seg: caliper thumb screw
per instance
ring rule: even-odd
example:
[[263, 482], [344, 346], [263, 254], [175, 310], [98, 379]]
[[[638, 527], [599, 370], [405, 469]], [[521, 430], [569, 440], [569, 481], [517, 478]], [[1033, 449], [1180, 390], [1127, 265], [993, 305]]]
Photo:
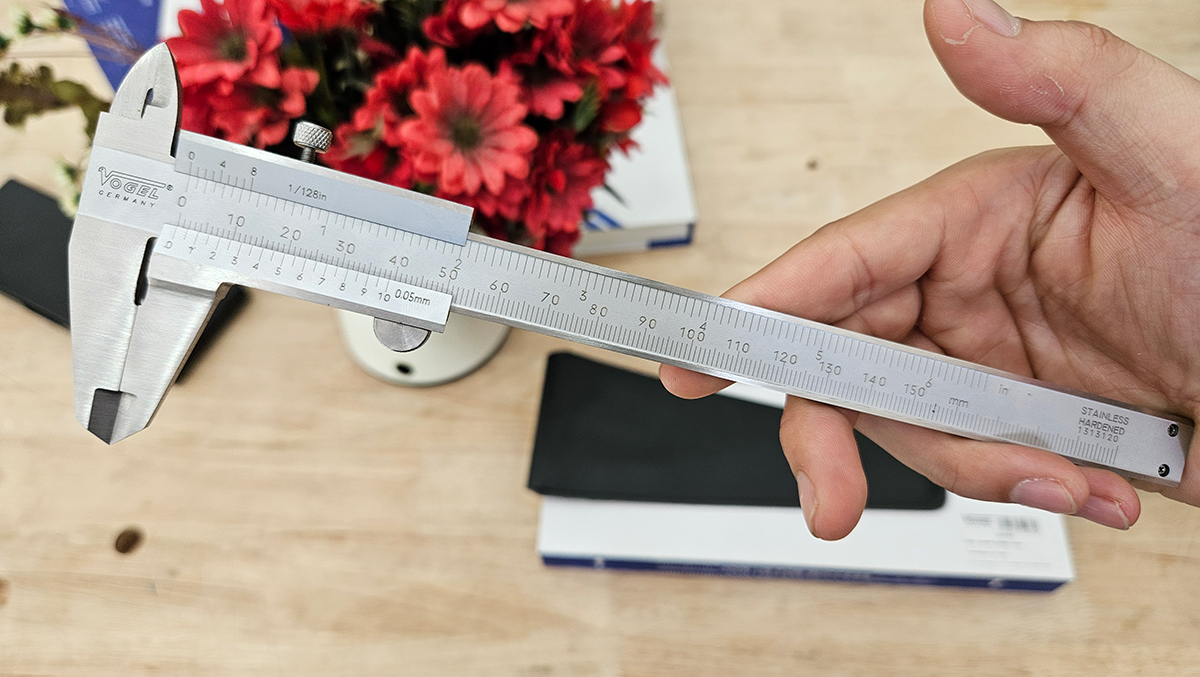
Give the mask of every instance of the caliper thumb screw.
[[302, 149], [300, 159], [304, 162], [314, 162], [314, 153], [325, 153], [330, 147], [333, 135], [330, 130], [319, 125], [305, 121], [301, 121], [296, 124], [292, 138], [293, 142]]

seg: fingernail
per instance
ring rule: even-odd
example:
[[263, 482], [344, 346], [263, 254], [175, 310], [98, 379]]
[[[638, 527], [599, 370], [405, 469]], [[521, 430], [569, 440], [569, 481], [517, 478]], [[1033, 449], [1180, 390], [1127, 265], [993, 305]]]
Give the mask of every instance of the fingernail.
[[796, 472], [796, 478], [799, 494], [799, 501], [810, 533], [813, 533], [815, 514], [817, 506], [814, 489], [812, 483], [804, 472]]
[[1075, 514], [1075, 515], [1104, 526], [1122, 530], [1127, 530], [1130, 526], [1129, 520], [1125, 513], [1121, 502], [1110, 498], [1091, 496]]
[[1021, 31], [1021, 22], [993, 0], [963, 0], [964, 5], [971, 16], [978, 22], [993, 32], [1005, 37], [1015, 37]]
[[1056, 513], [1065, 514], [1075, 513], [1078, 509], [1074, 499], [1061, 482], [1050, 478], [1034, 478], [1021, 481], [1012, 490], [1009, 497], [1012, 502], [1034, 508]]

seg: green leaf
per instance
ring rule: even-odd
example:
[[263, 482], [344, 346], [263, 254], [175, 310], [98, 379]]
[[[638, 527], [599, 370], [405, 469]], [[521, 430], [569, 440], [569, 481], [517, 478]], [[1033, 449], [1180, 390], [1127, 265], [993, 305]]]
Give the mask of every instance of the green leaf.
[[601, 186], [603, 190], [609, 194], [620, 204], [624, 206], [628, 206], [624, 198], [606, 181]]
[[379, 27], [394, 30], [384, 31], [399, 34], [376, 36], [399, 47], [407, 43], [417, 42], [424, 39], [422, 25], [425, 19], [441, 10], [442, 6], [442, 0], [383, 0], [382, 5], [383, 9], [382, 16], [388, 20]]
[[586, 86], [582, 97], [575, 105], [572, 119], [574, 130], [578, 133], [587, 128], [595, 119], [599, 111], [600, 104], [598, 88], [594, 82]]
[[26, 10], [21, 10], [16, 19], [16, 29], [18, 34], [22, 36], [26, 36], [30, 35], [40, 27], [34, 20], [31, 14]]

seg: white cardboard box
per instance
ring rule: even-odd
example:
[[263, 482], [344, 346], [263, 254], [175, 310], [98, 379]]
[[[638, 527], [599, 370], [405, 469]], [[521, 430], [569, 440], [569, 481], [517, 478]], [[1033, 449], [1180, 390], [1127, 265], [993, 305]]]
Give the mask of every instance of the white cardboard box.
[[[1074, 577], [1063, 517], [1015, 505], [975, 501], [948, 493], [944, 506], [936, 510], [868, 510], [854, 531], [845, 539], [828, 543], [809, 535], [800, 508], [700, 505], [592, 500], [546, 496], [542, 500], [537, 543], [544, 564], [553, 565], [731, 575], [996, 588], [1050, 591]], [[733, 393], [751, 400], [779, 404], [782, 396], [738, 384]]]
[[[691, 243], [696, 217], [696, 210], [681, 123], [674, 91], [669, 87], [658, 87], [647, 102], [640, 125], [630, 135], [639, 146], [627, 156], [616, 150], [610, 156], [611, 169], [605, 181], [620, 200], [602, 186], [592, 191], [594, 206], [581, 225], [582, 236], [575, 249], [575, 256], [582, 257]], [[666, 58], [659, 58], [659, 66], [664, 67]]]

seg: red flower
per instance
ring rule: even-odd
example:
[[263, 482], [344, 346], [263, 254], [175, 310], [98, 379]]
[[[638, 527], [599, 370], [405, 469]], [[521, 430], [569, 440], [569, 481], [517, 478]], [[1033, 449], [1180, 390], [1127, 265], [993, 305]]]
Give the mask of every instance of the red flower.
[[363, 104], [356, 110], [351, 120], [336, 129], [334, 143], [322, 159], [329, 167], [407, 188], [413, 187], [413, 167], [410, 155], [402, 150], [403, 142], [399, 134], [400, 124], [413, 113], [408, 97], [416, 87], [423, 87], [430, 72], [445, 68], [445, 54], [438, 48], [427, 54], [413, 46], [403, 61], [379, 72], [365, 95]]
[[481, 32], [482, 28], [466, 28], [460, 19], [461, 7], [471, 0], [448, 0], [444, 5], [440, 13], [432, 15], [425, 19], [422, 25], [423, 32], [432, 41], [443, 46], [455, 48], [464, 46], [471, 41]]
[[484, 189], [472, 195], [460, 193], [458, 194], [441, 191], [436, 192], [438, 197], [470, 206], [483, 215], [515, 221], [520, 219], [523, 205], [530, 192], [529, 184], [524, 180], [507, 176], [502, 188], [496, 195]]
[[315, 70], [290, 68], [281, 72], [278, 52], [283, 36], [275, 20], [274, 11], [262, 0], [226, 0], [222, 5], [213, 0], [202, 0], [202, 13], [185, 10], [179, 13], [179, 22], [184, 35], [166, 41], [176, 60], [184, 106], [181, 124], [186, 129], [244, 144], [252, 144], [262, 147], [279, 143], [287, 134], [291, 120], [302, 115], [306, 109], [306, 96], [313, 91], [319, 79]]
[[564, 112], [564, 102], [577, 102], [582, 98], [584, 90], [577, 82], [547, 69], [527, 69], [522, 83], [531, 113], [553, 120], [560, 119]]
[[214, 85], [185, 89], [183, 96], [185, 101], [182, 123], [185, 129], [225, 139], [238, 144], [252, 144], [261, 148], [279, 143], [286, 137], [292, 120], [303, 115], [306, 108], [306, 97], [317, 85], [319, 78], [315, 71], [301, 68], [289, 68], [283, 71], [278, 88], [266, 88], [247, 82], [236, 83], [228, 94], [224, 94]]
[[642, 107], [637, 101], [626, 98], [614, 98], [603, 104], [598, 114], [599, 127], [604, 131], [619, 134], [624, 134], [640, 123], [642, 116]]
[[547, 235], [541, 246], [546, 251], [562, 256], [570, 257], [575, 245], [581, 237], [581, 232], [577, 228], [570, 231], [563, 231], [551, 233]]
[[526, 107], [519, 102], [520, 89], [511, 76], [503, 74], [493, 77], [478, 63], [470, 63], [462, 68], [447, 67], [429, 73], [426, 87], [415, 91], [408, 98], [418, 118], [405, 121], [400, 128], [400, 136], [411, 155], [420, 181], [437, 185], [444, 193], [474, 195], [482, 186], [495, 195], [504, 189], [507, 176], [523, 180], [529, 172], [529, 153], [537, 144], [537, 133], [521, 123], [526, 114]]
[[561, 55], [571, 53], [570, 37], [562, 27], [562, 21], [554, 21], [551, 29], [527, 32], [518, 37], [518, 47], [506, 64], [520, 73], [525, 96], [532, 114], [542, 116], [552, 120], [560, 119], [564, 111], [564, 102], [578, 102], [583, 96], [584, 90], [569, 68], [566, 73], [548, 63], [546, 53]]
[[278, 11], [280, 22], [295, 33], [304, 35], [331, 32], [339, 30], [356, 30], [362, 27], [367, 17], [378, 10], [380, 6], [373, 2], [358, 0], [269, 0], [270, 4]]
[[359, 33], [357, 37], [357, 48], [365, 57], [368, 62], [375, 65], [381, 64], [385, 65], [394, 63], [400, 59], [401, 52], [390, 44], [365, 33]]
[[357, 129], [353, 123], [340, 125], [335, 131], [334, 140], [328, 152], [321, 157], [323, 163], [337, 170], [374, 180], [405, 188], [412, 188], [412, 162], [395, 148], [380, 142], [379, 131], [373, 129], [365, 130]]
[[[561, 130], [546, 135], [535, 151], [532, 171], [528, 182], [532, 191], [525, 209], [524, 222], [537, 247], [556, 241], [560, 247], [565, 242], [568, 248], [578, 230], [584, 211], [592, 207], [591, 190], [602, 183], [609, 164], [590, 146], [575, 142], [571, 133]], [[571, 236], [568, 242], [564, 236]]]
[[374, 127], [382, 121], [383, 137], [389, 145], [398, 148], [404, 144], [398, 132], [401, 122], [414, 113], [409, 98], [412, 91], [425, 86], [431, 73], [446, 69], [445, 53], [440, 49], [433, 49], [427, 54], [416, 47], [411, 47], [404, 60], [378, 73], [371, 88], [366, 93], [363, 104], [355, 114], [355, 122], [363, 128]]
[[177, 17], [183, 35], [166, 41], [175, 59], [181, 85], [185, 88], [213, 84], [219, 94], [230, 95], [235, 83], [249, 82], [262, 87], [275, 88], [280, 87], [280, 72], [277, 52], [282, 42], [282, 34], [275, 22], [274, 12], [267, 6], [265, 0], [228, 0], [219, 6], [214, 0], [201, 0], [203, 13], [183, 9]]
[[189, 88], [185, 89], [181, 92], [182, 104], [180, 124], [182, 129], [188, 131], [208, 136], [219, 136], [210, 120], [212, 112], [211, 102], [215, 97], [215, 87]]
[[623, 42], [628, 69], [625, 96], [637, 100], [649, 95], [655, 85], [667, 84], [667, 77], [653, 64], [652, 57], [657, 41], [653, 34], [654, 22], [654, 4], [645, 0], [635, 0], [620, 5], [624, 27]]
[[562, 73], [582, 79], [594, 80], [599, 84], [602, 97], [610, 91], [624, 86], [626, 78], [622, 62], [626, 52], [619, 40], [624, 29], [618, 10], [607, 0], [581, 0], [573, 14], [549, 27], [547, 32], [555, 37], [545, 41], [543, 54], [549, 64]]
[[480, 28], [493, 21], [500, 30], [511, 33], [517, 32], [529, 25], [539, 29], [544, 29], [552, 18], [569, 15], [575, 8], [575, 0], [466, 0], [461, 5], [458, 16], [463, 26], [469, 29]]

